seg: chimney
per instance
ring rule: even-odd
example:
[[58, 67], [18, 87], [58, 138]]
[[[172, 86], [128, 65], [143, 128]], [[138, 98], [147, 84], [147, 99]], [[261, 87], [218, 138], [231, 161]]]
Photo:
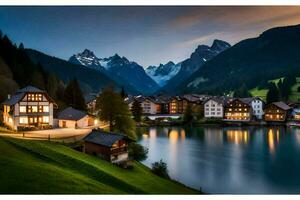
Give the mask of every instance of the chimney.
[[9, 93], [7, 96], [7, 99], [11, 99], [11, 95]]

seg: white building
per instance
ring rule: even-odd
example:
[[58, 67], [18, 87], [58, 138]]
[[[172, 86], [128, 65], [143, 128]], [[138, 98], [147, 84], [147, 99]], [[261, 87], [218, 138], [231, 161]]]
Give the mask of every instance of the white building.
[[142, 113], [145, 114], [156, 114], [157, 112], [157, 105], [154, 101], [147, 97], [144, 97], [140, 95], [130, 99], [125, 99], [125, 100], [128, 104], [130, 110], [132, 107], [133, 103], [135, 100], [139, 102], [142, 108]]
[[93, 116], [89, 115], [85, 112], [78, 110], [75, 109], [71, 107], [69, 107], [59, 113], [58, 114], [57, 116], [58, 120], [58, 126], [61, 128], [83, 128], [91, 126], [97, 125], [97, 121], [96, 120]]
[[19, 90], [11, 96], [9, 95], [7, 100], [3, 104], [4, 107], [3, 112], [4, 124], [5, 124], [15, 130], [19, 128], [29, 127], [46, 128], [51, 128], [53, 125], [53, 111], [54, 107], [58, 107], [48, 94], [44, 91], [39, 89], [32, 86], [28, 86]]
[[224, 112], [224, 105], [222, 100], [217, 98], [210, 98], [212, 99], [208, 99], [204, 104], [204, 117], [207, 118], [223, 118]]
[[263, 109], [264, 104], [263, 100], [262, 100], [258, 97], [252, 97], [248, 98], [240, 98], [240, 100], [250, 105], [251, 105], [252, 109], [252, 115], [254, 116], [258, 119], [262, 119], [264, 114]]

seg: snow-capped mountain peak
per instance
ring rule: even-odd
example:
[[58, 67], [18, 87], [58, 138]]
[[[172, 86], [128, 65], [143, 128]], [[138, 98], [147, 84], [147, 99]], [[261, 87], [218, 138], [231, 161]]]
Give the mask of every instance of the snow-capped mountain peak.
[[164, 86], [168, 81], [169, 80], [177, 74], [181, 67], [181, 63], [175, 64], [174, 62], [170, 61], [169, 62], [165, 64], [161, 64], [158, 66], [150, 66], [146, 68], [146, 73], [156, 82], [161, 86]]

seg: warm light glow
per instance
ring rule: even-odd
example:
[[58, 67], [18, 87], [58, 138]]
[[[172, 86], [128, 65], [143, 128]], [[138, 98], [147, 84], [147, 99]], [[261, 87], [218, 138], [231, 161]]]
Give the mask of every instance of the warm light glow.
[[230, 142], [234, 142], [236, 144], [248, 144], [249, 140], [249, 131], [247, 130], [227, 130], [226, 132], [228, 141]]
[[20, 113], [26, 113], [26, 106], [21, 106], [19, 107]]
[[45, 123], [49, 123], [49, 117], [47, 116], [43, 116], [42, 120], [44, 124]]
[[274, 136], [273, 129], [269, 129], [268, 134], [268, 145], [271, 152], [273, 153], [275, 150]]
[[94, 121], [94, 125], [97, 125], [98, 124], [98, 120], [96, 118]]
[[171, 130], [171, 132], [169, 134], [169, 138], [171, 142], [172, 143], [176, 143], [178, 140], [179, 135], [177, 130]]
[[49, 106], [43, 106], [43, 112], [49, 112]]
[[19, 119], [19, 123], [22, 124], [28, 124], [28, 118], [26, 117], [20, 117]]

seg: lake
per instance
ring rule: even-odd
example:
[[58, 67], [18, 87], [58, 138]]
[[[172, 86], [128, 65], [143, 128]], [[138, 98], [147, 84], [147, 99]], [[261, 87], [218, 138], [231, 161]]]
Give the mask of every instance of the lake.
[[148, 158], [143, 163], [151, 168], [151, 163], [161, 159], [168, 164], [169, 174], [171, 178], [191, 187], [202, 190], [209, 193], [234, 194], [288, 193], [300, 193], [300, 128], [272, 127], [206, 127], [187, 128], [179, 127], [151, 127], [151, 128], [138, 128], [139, 143], [149, 149]]

